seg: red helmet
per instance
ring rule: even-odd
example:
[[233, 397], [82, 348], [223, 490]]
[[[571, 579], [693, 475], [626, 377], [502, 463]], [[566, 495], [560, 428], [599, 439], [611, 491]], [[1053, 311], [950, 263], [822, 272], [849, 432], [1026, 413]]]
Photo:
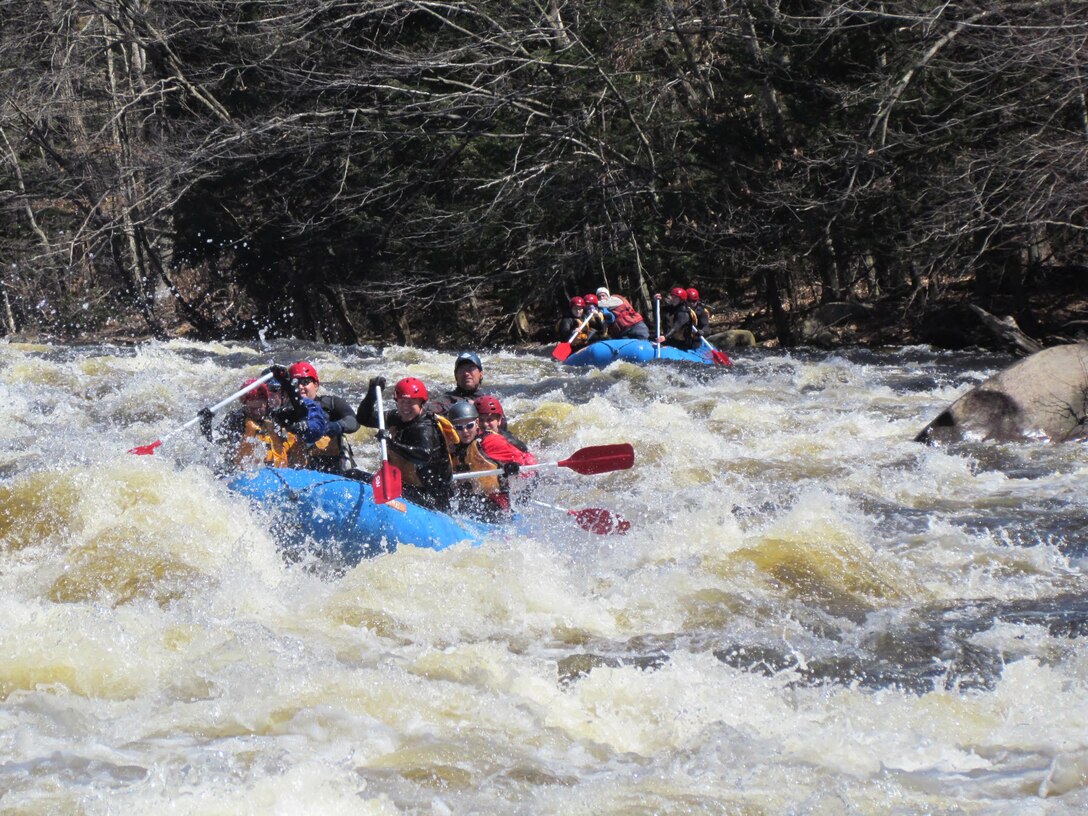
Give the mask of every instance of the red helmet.
[[594, 294], [586, 294], [583, 299], [585, 304], [588, 306], [598, 306], [599, 302], [598, 297]]
[[693, 288], [687, 288], [687, 300], [690, 302], [696, 302], [700, 300], [700, 295], [697, 289]]
[[496, 414], [500, 416], [505, 416], [501, 403], [496, 397], [490, 396], [485, 396], [475, 399], [474, 404], [479, 415]]
[[586, 304], [585, 300], [583, 298], [578, 296], [575, 296], [570, 299], [570, 307], [575, 308], [584, 308]]
[[[270, 396], [269, 390], [266, 384], [262, 383], [252, 390], [239, 397], [242, 402], [261, 399], [268, 400]], [[243, 388], [250, 385], [256, 381], [256, 378], [250, 378], [242, 384]]]
[[288, 374], [292, 379], [307, 378], [312, 378], [315, 383], [319, 383], [319, 378], [317, 372], [309, 362], [299, 361], [290, 366], [288, 370]]
[[406, 398], [428, 400], [428, 393], [426, 387], [422, 381], [417, 378], [412, 377], [408, 377], [401, 380], [396, 384], [394, 393], [396, 399]]
[[674, 287], [670, 290], [669, 294], [678, 298], [682, 301], [686, 301], [688, 298], [687, 290], [681, 287]]

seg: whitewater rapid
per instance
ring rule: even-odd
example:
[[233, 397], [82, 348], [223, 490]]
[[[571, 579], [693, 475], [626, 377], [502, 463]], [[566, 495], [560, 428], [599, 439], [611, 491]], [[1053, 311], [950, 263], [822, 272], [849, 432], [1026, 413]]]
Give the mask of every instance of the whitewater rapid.
[[[1088, 597], [1085, 571], [1088, 451], [1084, 445], [982, 444], [930, 449], [910, 441], [944, 406], [1010, 361], [998, 355], [903, 350], [738, 354], [734, 368], [615, 365], [601, 371], [563, 368], [542, 351], [485, 351], [485, 385], [501, 396], [514, 429], [545, 462], [585, 446], [626, 441], [637, 451], [634, 469], [596, 476], [553, 472], [534, 497], [564, 507], [604, 506], [633, 522], [627, 536], [593, 536], [538, 508], [539, 532], [436, 552], [409, 546], [341, 573], [282, 557], [267, 512], [232, 495], [211, 471], [217, 453], [195, 432], [177, 435], [150, 457], [125, 452], [165, 435], [272, 362], [312, 361], [324, 388], [357, 405], [371, 376], [417, 376], [435, 390], [452, 383], [453, 351], [276, 343], [268, 347], [175, 342], [126, 347], [0, 344], [0, 391], [7, 414], [0, 434], [0, 813], [371, 813], [1080, 814], [1088, 807]], [[377, 444], [363, 431], [353, 438], [358, 462], [373, 468]]]

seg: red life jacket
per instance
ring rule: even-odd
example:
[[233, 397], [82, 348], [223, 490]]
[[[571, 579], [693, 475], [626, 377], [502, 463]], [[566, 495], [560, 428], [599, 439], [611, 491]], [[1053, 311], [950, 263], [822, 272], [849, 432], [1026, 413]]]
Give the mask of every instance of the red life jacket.
[[628, 300], [621, 296], [613, 295], [623, 301], [620, 305], [612, 307], [608, 307], [615, 318], [614, 326], [620, 331], [624, 331], [644, 320], [643, 316], [635, 310]]

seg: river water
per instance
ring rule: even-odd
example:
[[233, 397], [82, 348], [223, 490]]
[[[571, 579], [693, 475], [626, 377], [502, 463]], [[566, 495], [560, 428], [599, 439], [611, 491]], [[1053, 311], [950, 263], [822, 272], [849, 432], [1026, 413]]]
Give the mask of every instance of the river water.
[[[283, 559], [270, 532], [268, 511], [233, 497], [211, 472], [214, 451], [194, 431], [173, 436], [153, 457], [128, 456], [126, 449], [153, 441], [229, 393], [271, 360], [311, 359], [328, 391], [357, 403], [370, 376], [419, 376], [432, 387], [451, 382], [452, 353], [425, 350], [173, 343], [126, 348], [0, 345], [5, 422], [0, 427], [0, 812], [23, 814], [404, 813], [785, 814], [1081, 814], [1088, 805], [1087, 447], [975, 444], [936, 450], [910, 441], [948, 402], [1010, 361], [999, 356], [911, 349], [830, 353], [745, 352], [732, 369], [615, 366], [602, 371], [561, 368], [542, 351], [485, 353], [486, 384], [503, 398], [514, 428], [544, 461], [563, 458], [582, 446], [628, 440], [637, 451], [634, 469], [593, 477], [561, 470], [541, 480], [536, 498], [566, 507], [608, 507], [634, 524], [626, 537], [583, 533], [562, 514], [536, 508], [537, 533], [439, 552], [407, 547], [341, 573]], [[360, 432], [355, 445], [361, 464], [374, 467], [377, 444]]]

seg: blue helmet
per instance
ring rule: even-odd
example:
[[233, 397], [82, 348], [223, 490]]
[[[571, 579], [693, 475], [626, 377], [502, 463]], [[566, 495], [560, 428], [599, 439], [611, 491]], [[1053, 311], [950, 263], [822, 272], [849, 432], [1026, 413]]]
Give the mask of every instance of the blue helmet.
[[465, 364], [470, 364], [475, 366], [482, 371], [483, 367], [480, 357], [474, 352], [470, 351], [464, 351], [458, 355], [455, 361], [454, 371], [456, 372], [459, 367]]

